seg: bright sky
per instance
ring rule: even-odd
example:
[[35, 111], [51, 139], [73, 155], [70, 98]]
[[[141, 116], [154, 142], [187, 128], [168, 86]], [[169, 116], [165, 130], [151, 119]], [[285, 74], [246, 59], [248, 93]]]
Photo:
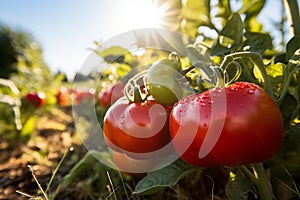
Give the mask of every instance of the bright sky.
[[[87, 48], [95, 47], [93, 41], [104, 41], [114, 36], [136, 28], [144, 28], [153, 26], [153, 11], [147, 0], [45, 0], [41, 1], [37, 0], [4, 0], [0, 2], [0, 22], [8, 25], [13, 28], [17, 28], [25, 31], [33, 35], [34, 39], [41, 45], [44, 52], [44, 57], [47, 63], [54, 73], [58, 70], [67, 73], [70, 78], [79, 70], [91, 51]], [[280, 11], [280, 7], [279, 0], [274, 1], [269, 0], [265, 9], [263, 18], [268, 20], [269, 18], [278, 19]], [[151, 20], [144, 18], [152, 14]], [[139, 9], [132, 10], [137, 7]]]

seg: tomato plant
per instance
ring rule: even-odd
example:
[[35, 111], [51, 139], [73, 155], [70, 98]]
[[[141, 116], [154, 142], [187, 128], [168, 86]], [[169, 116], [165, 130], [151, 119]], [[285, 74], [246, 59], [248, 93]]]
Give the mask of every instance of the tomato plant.
[[[182, 158], [187, 162], [194, 165], [205, 167], [217, 165], [235, 166], [251, 164], [261, 162], [271, 158], [278, 150], [282, 142], [283, 136], [283, 125], [280, 111], [277, 105], [266, 92], [256, 85], [244, 82], [237, 82], [226, 87], [222, 90], [221, 88], [212, 89], [199, 94], [188, 96], [180, 100], [180, 102], [174, 106], [170, 116], [170, 132], [175, 149], [179, 151]], [[209, 149], [211, 145], [211, 149], [201, 159], [200, 154], [200, 150], [205, 151], [205, 147]], [[190, 145], [186, 140], [192, 141]], [[217, 126], [219, 126], [219, 130], [215, 130]], [[184, 140], [179, 138], [189, 138]], [[186, 148], [184, 152], [180, 151]], [[196, 128], [191, 127], [196, 125]]]
[[99, 104], [104, 107], [107, 107], [114, 103], [115, 101], [124, 95], [123, 92], [123, 91], [125, 84], [120, 82], [115, 84], [114, 84], [107, 89], [103, 92], [99, 94], [98, 99]]
[[168, 128], [168, 108], [163, 106], [153, 99], [148, 99], [142, 102], [129, 102], [124, 96], [114, 103], [108, 110], [104, 118], [104, 128], [103, 126], [104, 137], [108, 145], [114, 150], [119, 152], [123, 152], [132, 157], [144, 157], [144, 153], [150, 153], [161, 148], [170, 142], [170, 138]]
[[24, 98], [26, 101], [37, 107], [40, 107], [44, 105], [46, 101], [46, 97], [45, 93], [41, 92], [30, 92], [26, 94]]

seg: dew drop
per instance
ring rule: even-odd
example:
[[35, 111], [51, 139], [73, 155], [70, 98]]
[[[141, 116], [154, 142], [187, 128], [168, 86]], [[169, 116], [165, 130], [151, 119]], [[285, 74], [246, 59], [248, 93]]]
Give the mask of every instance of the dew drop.
[[205, 99], [209, 98], [209, 94], [205, 93], [204, 93], [202, 98]]
[[126, 116], [123, 114], [119, 117], [124, 118]]
[[250, 89], [247, 91], [248, 92], [246, 93], [251, 95], [255, 93], [256, 92], [252, 89]]
[[120, 124], [124, 124], [124, 120], [122, 120], [121, 119]]
[[201, 106], [204, 107], [207, 105], [205, 103], [201, 103]]
[[215, 97], [219, 97], [219, 94], [217, 93], [213, 93], [213, 95], [211, 96]]
[[215, 102], [211, 100], [208, 101], [209, 104], [213, 104]]

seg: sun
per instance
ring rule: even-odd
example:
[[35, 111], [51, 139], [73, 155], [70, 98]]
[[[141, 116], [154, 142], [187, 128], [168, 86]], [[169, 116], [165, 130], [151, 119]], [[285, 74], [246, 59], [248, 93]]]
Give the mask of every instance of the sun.
[[165, 21], [164, 17], [168, 8], [168, 6], [164, 4], [160, 5], [156, 4], [153, 0], [127, 0], [122, 2], [122, 10], [124, 11], [120, 16], [118, 13], [118, 17], [120, 21], [121, 19], [122, 24], [128, 28], [134, 29], [143, 28], [163, 28], [165, 23]]

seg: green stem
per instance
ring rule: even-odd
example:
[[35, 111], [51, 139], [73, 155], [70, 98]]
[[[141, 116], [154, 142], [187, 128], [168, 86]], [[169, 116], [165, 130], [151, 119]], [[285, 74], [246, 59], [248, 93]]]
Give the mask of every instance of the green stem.
[[259, 194], [261, 200], [272, 200], [272, 192], [271, 188], [269, 184], [269, 182], [265, 173], [265, 171], [262, 163], [256, 163], [258, 164], [253, 164], [254, 174], [256, 178], [255, 184], [258, 190]]
[[283, 0], [283, 1], [286, 11], [287, 18], [291, 27], [291, 33], [292, 37], [296, 35], [300, 35], [300, 23], [299, 8], [297, 0]]
[[252, 164], [253, 172], [253, 173], [245, 166], [240, 166], [239, 168], [253, 183], [256, 187], [258, 191], [260, 199], [263, 200], [272, 200], [272, 190], [268, 180], [266, 176], [264, 168], [262, 163]]
[[224, 70], [225, 71], [228, 66], [232, 61], [233, 63], [235, 59], [240, 58], [251, 58], [251, 59], [254, 63], [258, 69], [263, 80], [264, 88], [264, 89], [274, 100], [274, 95], [269, 77], [266, 71], [262, 58], [260, 54], [256, 52], [238, 52], [226, 56], [221, 64], [220, 68]]
[[264, 65], [261, 55], [258, 53], [253, 53], [252, 60], [258, 68], [261, 75], [263, 79], [264, 86], [264, 90], [275, 100], [274, 94], [273, 91], [270, 80]]

